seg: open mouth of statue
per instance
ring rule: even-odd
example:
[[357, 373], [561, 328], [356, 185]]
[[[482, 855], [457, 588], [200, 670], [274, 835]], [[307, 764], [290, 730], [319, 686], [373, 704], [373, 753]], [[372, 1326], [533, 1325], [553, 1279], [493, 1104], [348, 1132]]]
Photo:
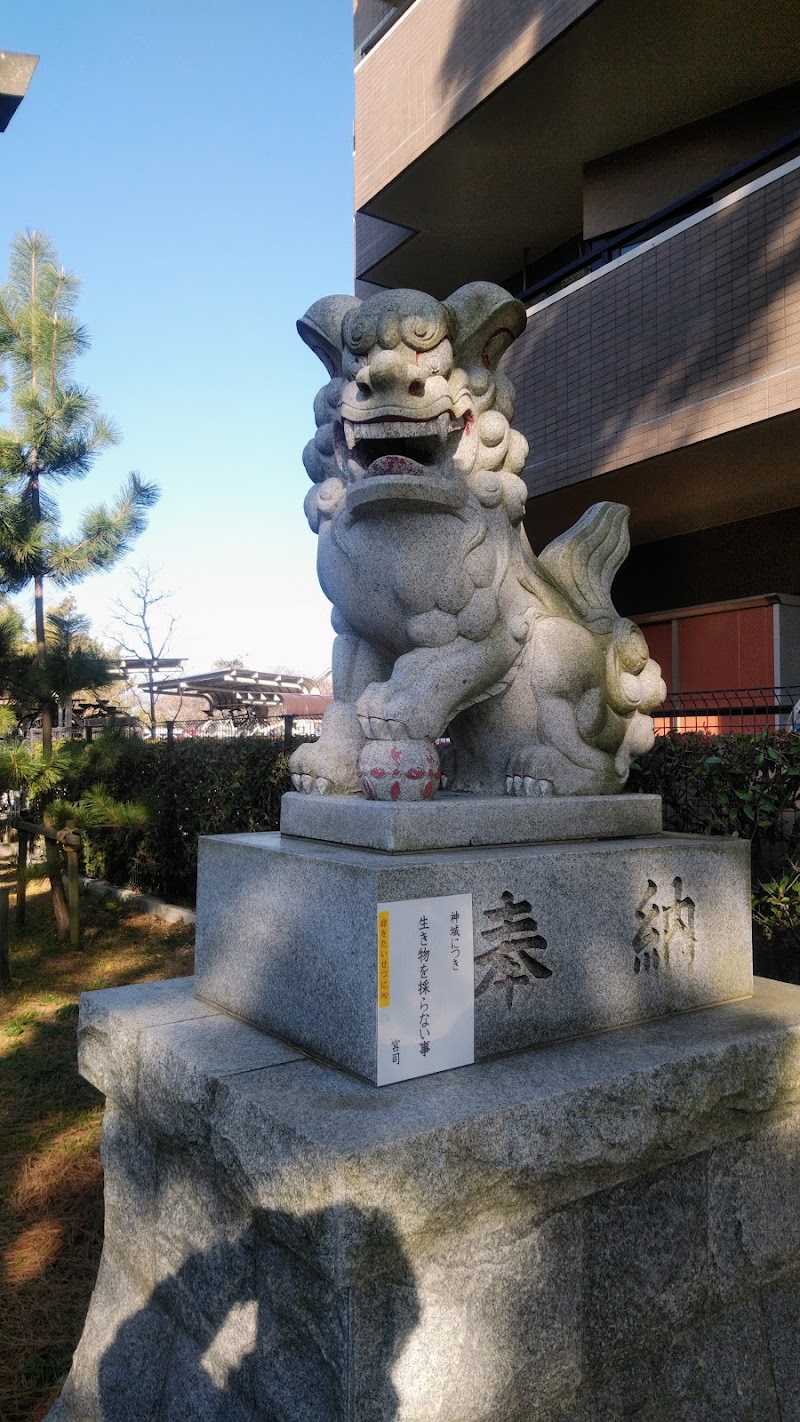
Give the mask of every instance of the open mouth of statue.
[[343, 418], [342, 427], [350, 464], [355, 463], [363, 478], [397, 475], [422, 476], [435, 470], [443, 461], [451, 441], [459, 439], [465, 429], [465, 419], [456, 420], [451, 413], [445, 412], [434, 419], [419, 420], [412, 417], [390, 416], [377, 421], [354, 422]]

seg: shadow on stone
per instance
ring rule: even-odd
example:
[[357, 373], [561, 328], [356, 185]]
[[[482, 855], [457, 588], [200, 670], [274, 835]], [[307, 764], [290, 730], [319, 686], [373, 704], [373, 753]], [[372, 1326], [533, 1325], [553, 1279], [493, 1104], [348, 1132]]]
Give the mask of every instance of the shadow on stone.
[[[260, 1212], [240, 1236], [193, 1253], [148, 1291], [135, 1276], [136, 1261], [107, 1241], [85, 1329], [64, 1391], [50, 1414], [51, 1422], [237, 1422], [335, 1422], [353, 1414], [390, 1422], [399, 1414], [391, 1370], [420, 1315], [413, 1274], [388, 1217], [341, 1206], [297, 1217], [278, 1211]], [[307, 1237], [352, 1237], [354, 1230], [378, 1247], [383, 1273], [339, 1288], [284, 1242]]]

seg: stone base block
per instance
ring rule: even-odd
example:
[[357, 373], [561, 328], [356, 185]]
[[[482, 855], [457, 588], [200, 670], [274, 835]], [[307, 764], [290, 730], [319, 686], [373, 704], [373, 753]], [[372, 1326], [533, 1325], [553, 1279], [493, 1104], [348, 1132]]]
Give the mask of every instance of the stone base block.
[[[199, 997], [375, 1083], [438, 1070], [442, 1067], [745, 996], [752, 988], [749, 845], [741, 841], [670, 835], [622, 840], [490, 847], [411, 854], [359, 850], [275, 834], [240, 834], [201, 839], [198, 876], [196, 978]], [[393, 1073], [382, 1010], [389, 1008], [398, 1060]], [[450, 1032], [459, 1033], [460, 1056], [447, 1055]], [[386, 914], [384, 939], [379, 950], [379, 912]], [[424, 1060], [421, 1033], [428, 1031]], [[475, 1048], [464, 1052], [465, 1034]]]
[[102, 1265], [80, 1346], [51, 1422], [400, 1422], [677, 1422], [793, 1422], [800, 1396], [800, 988], [762, 982], [748, 1001], [517, 1055], [377, 1091], [220, 1012], [199, 1014], [186, 981], [87, 994], [82, 1004], [81, 1069], [109, 1095], [104, 1128], [106, 1235]]
[[320, 796], [289, 792], [282, 797], [281, 834], [394, 853], [475, 846], [537, 843], [547, 841], [606, 839], [659, 834], [662, 830], [662, 803], [659, 795], [551, 796], [526, 799], [507, 796], [480, 796], [439, 793], [433, 800], [421, 803], [372, 801], [356, 796]]

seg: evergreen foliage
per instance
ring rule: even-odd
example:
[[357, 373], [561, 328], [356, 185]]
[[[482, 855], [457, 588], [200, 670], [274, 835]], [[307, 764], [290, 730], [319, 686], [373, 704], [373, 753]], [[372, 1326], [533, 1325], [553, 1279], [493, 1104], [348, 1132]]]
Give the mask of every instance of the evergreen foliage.
[[86, 822], [85, 865], [87, 873], [122, 886], [132, 885], [174, 903], [193, 904], [196, 890], [197, 839], [198, 835], [278, 829], [281, 795], [291, 787], [287, 758], [282, 745], [258, 736], [229, 741], [187, 740], [175, 744], [105, 737], [93, 742], [65, 777], [59, 791], [73, 803], [84, 800], [89, 789], [101, 787], [115, 801], [145, 805], [148, 813], [144, 826], [121, 827], [113, 833], [93, 830]]
[[144, 528], [146, 512], [159, 496], [156, 487], [132, 472], [114, 502], [98, 504], [85, 512], [72, 536], [62, 533], [57, 503], [51, 490], [65, 480], [81, 479], [90, 471], [98, 454], [120, 440], [114, 425], [101, 413], [96, 398], [71, 379], [75, 360], [88, 346], [87, 332], [75, 316], [81, 281], [62, 266], [48, 236], [32, 230], [13, 239], [8, 280], [0, 293], [0, 354], [9, 401], [7, 427], [0, 432], [0, 584], [8, 591], [33, 585], [39, 697], [46, 754], [52, 750], [52, 697], [56, 688], [47, 680], [54, 661], [48, 658], [44, 588], [47, 577], [62, 586], [78, 582], [91, 573], [114, 565]]

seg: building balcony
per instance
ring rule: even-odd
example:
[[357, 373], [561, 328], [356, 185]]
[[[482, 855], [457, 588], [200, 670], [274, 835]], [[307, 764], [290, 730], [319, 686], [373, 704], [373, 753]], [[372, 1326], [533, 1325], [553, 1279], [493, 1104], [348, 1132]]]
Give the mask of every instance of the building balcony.
[[800, 83], [800, 6], [793, 0], [616, 0], [418, 0], [404, 7], [379, 0], [358, 0], [362, 26], [372, 17], [392, 24], [356, 64], [355, 168], [358, 278], [385, 286], [413, 286], [444, 295], [464, 281], [489, 278], [503, 282], [575, 239], [622, 227], [750, 156], [799, 125], [797, 94], [776, 105], [775, 92]]
[[517, 389], [516, 423], [529, 440], [530, 452], [524, 475], [530, 492], [528, 521], [535, 546], [540, 546], [597, 499], [609, 498], [630, 504], [633, 543], [649, 542], [796, 507], [800, 488], [797, 453], [800, 430], [800, 158], [794, 158], [529, 308], [528, 326], [504, 364]]

